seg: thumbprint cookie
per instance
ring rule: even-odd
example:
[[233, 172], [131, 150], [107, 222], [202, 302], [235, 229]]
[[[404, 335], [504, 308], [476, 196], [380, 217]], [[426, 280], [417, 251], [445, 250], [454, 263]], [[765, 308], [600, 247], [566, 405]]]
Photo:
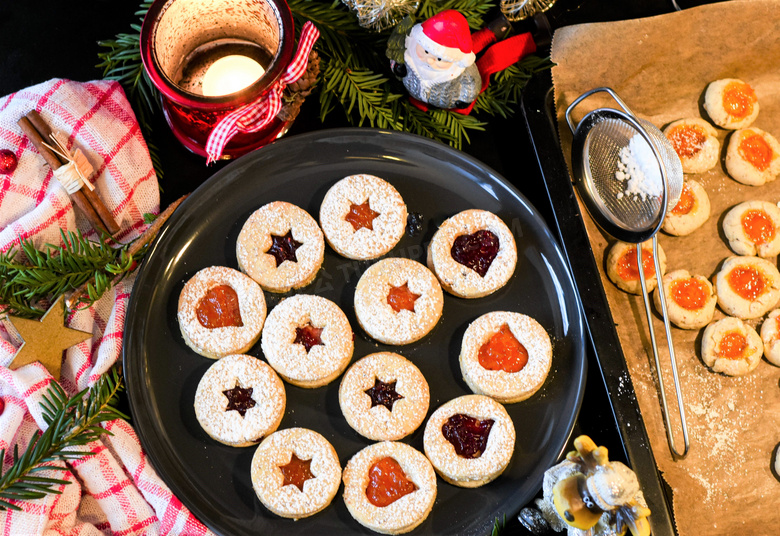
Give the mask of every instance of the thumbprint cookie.
[[489, 295], [506, 285], [514, 272], [517, 260], [517, 251], [515, 241], [511, 231], [499, 217], [488, 211], [472, 209], [461, 212], [444, 221], [434, 235], [428, 248], [427, 257], [428, 267], [434, 272], [446, 291], [456, 296], [464, 298], [477, 298]]
[[732, 250], [739, 255], [753, 256], [757, 255], [763, 258], [772, 257], [780, 253], [780, 209], [775, 204], [759, 200], [754, 200], [738, 204], [727, 213], [723, 221], [723, 230]]
[[259, 283], [262, 288], [271, 292], [282, 293], [307, 285], [313, 281], [324, 259], [324, 240], [322, 232], [316, 222], [306, 211], [290, 203], [278, 201], [263, 206], [254, 212], [243, 225], [237, 240], [236, 251], [239, 268], [253, 279]]
[[760, 129], [753, 127], [736, 131], [731, 135], [726, 153], [725, 165], [728, 173], [734, 180], [746, 185], [759, 186], [776, 179], [780, 171], [780, 145], [775, 137]]
[[340, 485], [342, 471], [335, 449], [320, 433], [304, 428], [292, 428], [277, 431], [265, 438], [256, 450], [251, 463], [251, 479], [254, 490], [262, 504], [276, 515], [287, 518], [298, 519], [314, 515], [327, 507], [335, 496]]
[[363, 526], [382, 534], [401, 534], [413, 530], [427, 518], [433, 506], [437, 493], [436, 474], [428, 459], [421, 453], [405, 443], [387, 441], [373, 444], [357, 452], [348, 462], [343, 473], [344, 490], [343, 497], [350, 514]]
[[764, 348], [764, 354], [768, 361], [777, 366], [780, 366], [780, 309], [775, 309], [769, 313], [768, 317], [763, 322], [760, 329], [760, 333]]
[[[682, 329], [698, 329], [704, 327], [712, 321], [717, 303], [717, 299], [712, 285], [706, 277], [699, 275], [692, 275], [686, 270], [681, 269], [669, 273], [663, 276], [662, 281], [666, 300], [668, 317], [671, 322]], [[662, 312], [660, 294], [657, 288], [653, 296], [654, 303], [657, 311]]]
[[699, 118], [687, 118], [670, 123], [663, 132], [670, 142], [681, 161], [683, 173], [702, 173], [712, 168], [718, 163], [720, 148], [720, 144], [717, 138], [717, 131], [707, 122]]
[[474, 393], [489, 396], [502, 403], [515, 403], [529, 398], [542, 386], [550, 370], [552, 358], [552, 348], [549, 336], [543, 327], [533, 318], [519, 313], [498, 311], [482, 315], [469, 325], [463, 336], [459, 360], [463, 379]]
[[691, 179], [684, 182], [680, 198], [675, 206], [667, 211], [662, 228], [667, 233], [677, 236], [684, 236], [690, 234], [704, 224], [709, 217], [711, 209], [710, 201], [705, 189], [696, 181]]
[[763, 352], [763, 346], [761, 338], [753, 328], [737, 318], [727, 317], [711, 324], [705, 328], [702, 338], [701, 352], [704, 363], [715, 372], [719, 372], [731, 376], [739, 376], [747, 374], [756, 368]]
[[358, 260], [375, 259], [389, 252], [404, 235], [407, 219], [407, 208], [401, 196], [393, 186], [379, 177], [366, 174], [359, 174], [346, 177], [332, 186], [325, 195], [320, 210], [320, 224], [328, 242], [335, 251], [345, 257]]
[[385, 344], [402, 345], [417, 341], [431, 331], [442, 315], [443, 303], [443, 293], [435, 276], [423, 265], [413, 260], [402, 258], [388, 258], [379, 261], [367, 269], [358, 281], [355, 292], [354, 303], [357, 319], [363, 329], [373, 338]]
[[780, 298], [780, 274], [774, 264], [764, 259], [756, 257], [733, 256], [726, 259], [715, 278], [715, 289], [719, 305], [728, 315], [743, 319], [750, 319], [760, 317], [774, 307]]
[[262, 351], [267, 361], [283, 379], [299, 387], [314, 388], [325, 385], [333, 380], [345, 370], [352, 357], [354, 346], [352, 329], [345, 314], [334, 302], [320, 296], [299, 294], [282, 300], [269, 314], [261, 342]]
[[[637, 245], [618, 241], [611, 247], [606, 261], [607, 275], [612, 282], [619, 288], [632, 294], [642, 295], [642, 291], [637, 259]], [[642, 262], [647, 292], [650, 292], [656, 288], [657, 282], [652, 245], [652, 240], [642, 243]], [[666, 266], [666, 256], [660, 244], [658, 244], [658, 252], [661, 274], [665, 274]]]
[[177, 318], [185, 343], [198, 354], [215, 359], [228, 355], [247, 352], [259, 339], [266, 317], [266, 302], [261, 288], [255, 281], [238, 271], [227, 267], [213, 266], [199, 271], [186, 282], [179, 296]]
[[503, 406], [489, 397], [478, 395], [465, 395], [445, 403], [432, 414], [426, 425], [424, 435], [424, 451], [437, 473], [446, 481], [457, 486], [469, 488], [478, 487], [494, 480], [505, 470], [512, 458], [516, 436], [513, 422]]
[[759, 104], [755, 92], [749, 84], [737, 79], [722, 79], [710, 83], [705, 92], [704, 107], [712, 121], [721, 128], [734, 130], [750, 126], [758, 116], [759, 110]]
[[419, 369], [407, 359], [397, 354], [388, 352], [382, 352], [367, 355], [352, 365], [342, 379], [339, 391], [339, 405], [349, 425], [360, 434], [369, 439], [383, 441], [400, 439], [410, 434], [419, 427], [427, 413], [429, 405], [429, 386]]
[[222, 358], [211, 366], [201, 379], [196, 390], [194, 406], [197, 420], [210, 437], [224, 444], [237, 447], [249, 446], [257, 443], [263, 437], [276, 430], [281, 422], [286, 407], [286, 395], [282, 381], [270, 366], [259, 359], [248, 355], [231, 355]]

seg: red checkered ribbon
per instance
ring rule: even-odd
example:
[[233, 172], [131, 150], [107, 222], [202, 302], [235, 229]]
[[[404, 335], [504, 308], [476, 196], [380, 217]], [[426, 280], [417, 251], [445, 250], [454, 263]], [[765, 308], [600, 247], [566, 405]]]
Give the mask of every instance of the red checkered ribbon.
[[270, 89], [253, 102], [240, 107], [223, 117], [210, 134], [206, 144], [207, 164], [214, 162], [220, 158], [227, 143], [239, 132], [250, 133], [259, 131], [277, 116], [282, 106], [282, 94], [287, 85], [296, 81], [304, 74], [307, 68], [309, 55], [313, 46], [320, 34], [318, 29], [310, 22], [306, 22], [303, 27], [296, 54], [284, 73]]

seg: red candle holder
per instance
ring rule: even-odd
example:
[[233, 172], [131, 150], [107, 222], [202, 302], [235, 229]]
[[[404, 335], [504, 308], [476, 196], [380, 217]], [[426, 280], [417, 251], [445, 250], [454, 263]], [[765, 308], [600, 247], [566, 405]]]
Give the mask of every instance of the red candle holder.
[[[159, 90], [165, 118], [177, 139], [189, 150], [206, 157], [205, 147], [209, 135], [216, 124], [232, 110], [258, 99], [277, 81], [292, 59], [295, 45], [292, 14], [284, 0], [157, 0], [151, 6], [143, 22], [140, 45], [143, 64], [154, 86]], [[232, 55], [247, 56], [265, 68], [265, 73], [245, 88], [225, 95], [213, 96], [203, 94], [203, 77], [218, 59]], [[227, 144], [222, 155], [223, 159], [235, 158], [270, 142], [285, 133], [290, 123], [274, 118], [261, 130], [251, 133], [238, 133]]]

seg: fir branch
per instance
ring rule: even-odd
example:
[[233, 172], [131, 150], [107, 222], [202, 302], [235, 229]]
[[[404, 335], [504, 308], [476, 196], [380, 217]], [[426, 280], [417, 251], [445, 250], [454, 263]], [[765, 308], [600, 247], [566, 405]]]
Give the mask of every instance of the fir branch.
[[[24, 453], [19, 457], [18, 445], [14, 448], [13, 463], [3, 475], [0, 465], [0, 510], [22, 510], [10, 501], [29, 500], [43, 497], [48, 494], [61, 494], [57, 486], [71, 483], [65, 480], [38, 476], [33, 474], [45, 470], [68, 471], [67, 467], [51, 466], [53, 462], [79, 459], [93, 453], [74, 449], [96, 440], [103, 434], [112, 434], [98, 425], [104, 421], [128, 418], [115, 407], [118, 393], [122, 390], [122, 379], [116, 368], [110, 373], [102, 375], [91, 388], [82, 391], [70, 398], [58, 383], [52, 381], [41, 403], [44, 419], [48, 427], [43, 433], [33, 436]], [[0, 459], [5, 459], [5, 449], [0, 452]]]

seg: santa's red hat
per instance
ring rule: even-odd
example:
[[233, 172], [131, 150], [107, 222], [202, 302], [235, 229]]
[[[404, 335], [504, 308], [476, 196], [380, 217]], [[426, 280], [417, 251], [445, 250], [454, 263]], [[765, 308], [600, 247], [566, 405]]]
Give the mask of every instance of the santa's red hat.
[[471, 33], [467, 20], [460, 12], [453, 10], [446, 10], [437, 14], [420, 24], [415, 25], [409, 35], [414, 39], [428, 52], [443, 60], [453, 62], [464, 68], [474, 63], [475, 57], [472, 44]]

